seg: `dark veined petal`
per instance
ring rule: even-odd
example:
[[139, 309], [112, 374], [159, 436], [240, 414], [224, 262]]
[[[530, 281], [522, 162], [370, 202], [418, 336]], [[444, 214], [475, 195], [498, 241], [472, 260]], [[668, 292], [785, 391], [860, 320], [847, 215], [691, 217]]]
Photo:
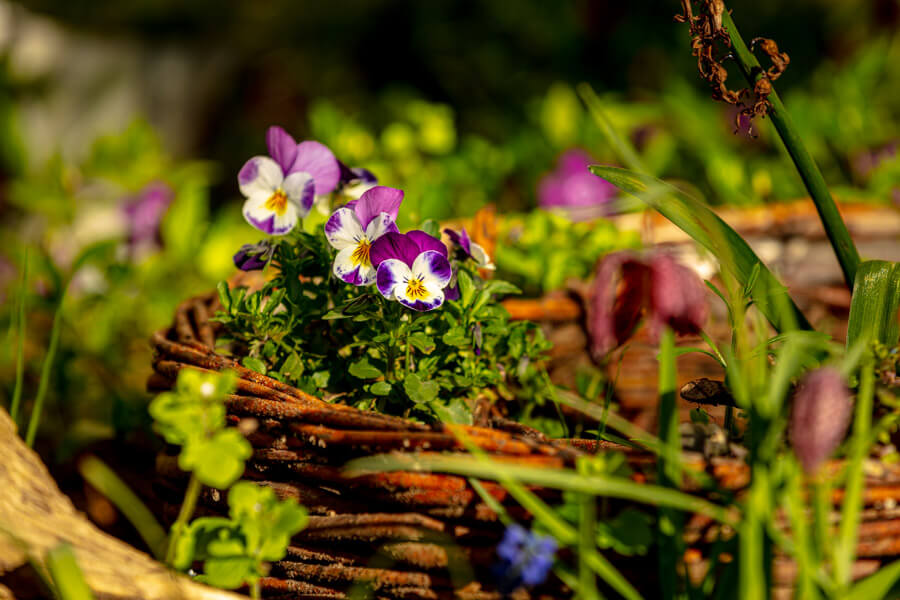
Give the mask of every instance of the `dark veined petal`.
[[699, 333], [705, 323], [709, 310], [707, 290], [699, 276], [692, 269], [680, 264], [671, 256], [664, 254], [657, 254], [651, 258], [649, 264], [651, 272], [651, 335], [657, 336], [663, 326], [670, 326], [676, 333], [685, 335]]
[[648, 266], [628, 252], [610, 253], [600, 261], [591, 290], [591, 309], [589, 317], [589, 329], [592, 353], [598, 360], [623, 343], [631, 336], [640, 321], [649, 301], [650, 287], [650, 271]]
[[791, 420], [791, 435], [795, 453], [804, 469], [808, 473], [813, 473], [832, 454], [843, 438], [852, 416], [852, 404], [846, 382], [838, 370], [828, 367], [824, 367], [808, 373], [802, 381], [794, 399]]

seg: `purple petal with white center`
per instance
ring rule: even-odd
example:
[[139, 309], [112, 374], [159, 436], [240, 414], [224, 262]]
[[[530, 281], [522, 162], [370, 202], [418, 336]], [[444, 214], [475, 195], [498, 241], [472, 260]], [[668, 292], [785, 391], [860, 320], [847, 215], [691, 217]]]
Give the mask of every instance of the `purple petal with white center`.
[[413, 230], [408, 232], [405, 234], [415, 242], [419, 249], [420, 253], [431, 250], [441, 253], [445, 258], [448, 257], [448, 251], [446, 246], [438, 239], [420, 230]]
[[243, 195], [248, 198], [259, 192], [264, 192], [269, 195], [281, 186], [284, 178], [280, 166], [271, 158], [263, 156], [255, 156], [247, 161], [238, 174], [239, 187]]
[[315, 199], [315, 187], [313, 179], [308, 173], [301, 172], [291, 174], [285, 178], [282, 187], [289, 201], [296, 206], [301, 217], [305, 217], [311, 209]]
[[338, 250], [342, 250], [350, 246], [354, 247], [357, 243], [365, 234], [358, 220], [354, 211], [346, 208], [339, 208], [333, 213], [324, 226], [325, 235], [331, 245]]
[[431, 250], [420, 253], [415, 260], [411, 268], [414, 277], [420, 278], [425, 286], [434, 285], [436, 289], [441, 290], [449, 283], [452, 276], [452, 270], [449, 261], [439, 252]]
[[311, 141], [305, 141], [298, 144], [296, 158], [287, 173], [306, 172], [315, 180], [315, 195], [324, 195], [333, 191], [337, 185], [340, 177], [340, 169], [337, 160], [331, 150], [319, 142]]
[[389, 299], [394, 299], [399, 286], [405, 286], [407, 281], [412, 277], [412, 273], [409, 267], [403, 261], [396, 259], [386, 259], [377, 266], [376, 285], [380, 293], [385, 297]]
[[278, 126], [272, 126], [267, 130], [266, 139], [269, 154], [280, 166], [284, 175], [287, 175], [296, 158], [298, 145], [294, 139], [282, 128]]
[[375, 281], [376, 275], [376, 270], [372, 268], [371, 263], [361, 263], [354, 260], [354, 256], [357, 250], [356, 244], [346, 247], [338, 252], [333, 263], [333, 273], [339, 278], [348, 283], [359, 286], [369, 285]]
[[391, 215], [385, 213], [381, 213], [370, 221], [366, 229], [366, 238], [372, 243], [387, 233], [396, 233], [398, 230]]
[[412, 239], [405, 235], [395, 232], [389, 232], [380, 237], [372, 243], [370, 251], [370, 259], [373, 265], [378, 266], [384, 261], [390, 259], [396, 259], [401, 261], [409, 267], [413, 266], [413, 263], [420, 253], [419, 247]]
[[429, 295], [424, 299], [411, 299], [402, 294], [397, 295], [397, 300], [406, 307], [418, 311], [423, 312], [433, 310], [441, 306], [446, 298], [442, 290], [429, 290]]
[[279, 215], [265, 207], [266, 203], [272, 194], [264, 192], [258, 192], [246, 200], [243, 206], [242, 213], [247, 222], [260, 231], [272, 235], [283, 235], [289, 232], [296, 224], [298, 217], [297, 209], [291, 202], [287, 203], [284, 214]]
[[384, 186], [375, 186], [364, 193], [352, 207], [364, 228], [368, 226], [369, 222], [381, 213], [386, 213], [390, 215], [395, 222], [405, 193], [401, 190]]

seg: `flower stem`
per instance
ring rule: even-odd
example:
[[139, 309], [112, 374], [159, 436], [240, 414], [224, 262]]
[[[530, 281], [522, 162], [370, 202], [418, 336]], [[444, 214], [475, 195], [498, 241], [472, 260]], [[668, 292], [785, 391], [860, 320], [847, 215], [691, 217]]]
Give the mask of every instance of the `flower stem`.
[[[658, 417], [659, 437], [667, 458], [659, 458], [658, 463], [658, 476], [660, 485], [677, 489], [680, 484], [680, 465], [678, 460], [681, 448], [676, 397], [676, 371], [675, 336], [671, 327], [665, 327], [662, 333], [658, 357], [659, 367], [658, 376], [659, 408]], [[682, 535], [681, 526], [683, 519], [681, 513], [667, 508], [659, 511], [660, 540], [659, 569], [662, 597], [667, 598], [675, 598], [678, 587], [678, 558], [683, 555], [681, 544]]]
[[[820, 170], [804, 145], [782, 101], [773, 87], [768, 99], [772, 106], [769, 115], [775, 127], [795, 165], [815, 205], [839, 262], [848, 287], [852, 290], [856, 272], [860, 259], [858, 252]], [[752, 88], [764, 72], [757, 59], [743, 41], [729, 12], [726, 8], [722, 13], [722, 22], [730, 37], [737, 63]]]
[[12, 422], [17, 423], [24, 382], [24, 365], [26, 326], [26, 309], [28, 286], [29, 251], [26, 247], [24, 254], [21, 270], [21, 278], [18, 296], [17, 311], [16, 319], [18, 332], [18, 339], [16, 363], [15, 384], [10, 411]]
[[165, 559], [165, 564], [171, 567], [174, 560], [177, 542], [186, 527], [188, 522], [193, 515], [202, 487], [202, 485], [194, 474], [192, 474], [188, 484], [183, 502], [176, 520], [172, 525]]

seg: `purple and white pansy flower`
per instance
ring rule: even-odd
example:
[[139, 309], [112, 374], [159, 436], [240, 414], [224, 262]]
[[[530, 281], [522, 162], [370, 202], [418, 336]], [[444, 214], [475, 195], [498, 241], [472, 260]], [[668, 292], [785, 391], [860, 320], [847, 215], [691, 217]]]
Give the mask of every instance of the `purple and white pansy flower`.
[[414, 230], [406, 234], [388, 233], [374, 243], [370, 252], [372, 263], [377, 266], [377, 287], [380, 293], [387, 298], [396, 300], [408, 308], [419, 311], [432, 310], [442, 305], [445, 298], [444, 289], [450, 282], [452, 271], [446, 247], [442, 242], [422, 231]]
[[495, 266], [482, 246], [471, 240], [465, 228], [462, 228], [459, 233], [451, 229], [445, 229], [443, 233], [447, 234], [451, 241], [458, 250], [462, 259], [466, 259], [471, 258], [476, 264], [478, 268], [483, 269], [494, 270]]
[[377, 186], [368, 190], [359, 198], [334, 211], [324, 226], [326, 238], [333, 247], [338, 250], [333, 266], [333, 273], [345, 282], [360, 286], [375, 283], [376, 271], [369, 254], [374, 243], [386, 234], [398, 231], [395, 223], [404, 194], [402, 190], [383, 186]]
[[269, 127], [266, 138], [270, 156], [256, 156], [248, 160], [238, 173], [238, 181], [242, 194], [247, 198], [242, 211], [245, 218], [251, 225], [267, 234], [284, 235], [293, 229], [298, 219], [307, 216], [317, 196], [330, 193], [335, 189], [340, 178], [340, 169], [337, 159], [327, 147], [314, 141], [297, 142], [279, 126]]

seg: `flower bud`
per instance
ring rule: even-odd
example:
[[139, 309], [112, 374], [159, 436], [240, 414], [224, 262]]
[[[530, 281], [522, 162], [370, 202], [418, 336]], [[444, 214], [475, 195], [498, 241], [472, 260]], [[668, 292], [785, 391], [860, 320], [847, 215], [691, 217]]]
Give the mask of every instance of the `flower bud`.
[[271, 259], [275, 250], [275, 246], [267, 240], [254, 244], [249, 244], [243, 245], [233, 258], [235, 266], [243, 271], [250, 271], [263, 269]]
[[806, 473], [813, 473], [831, 454], [842, 440], [851, 418], [852, 408], [849, 391], [841, 374], [835, 368], [825, 367], [811, 372], [804, 378], [794, 398], [791, 426], [791, 435], [795, 452]]
[[706, 288], [697, 274], [691, 269], [678, 263], [673, 257], [663, 254], [657, 254], [649, 262], [651, 273], [651, 333], [655, 336], [659, 334], [663, 326], [669, 326], [675, 333], [684, 335], [699, 333], [707, 319], [709, 307], [706, 298]]

